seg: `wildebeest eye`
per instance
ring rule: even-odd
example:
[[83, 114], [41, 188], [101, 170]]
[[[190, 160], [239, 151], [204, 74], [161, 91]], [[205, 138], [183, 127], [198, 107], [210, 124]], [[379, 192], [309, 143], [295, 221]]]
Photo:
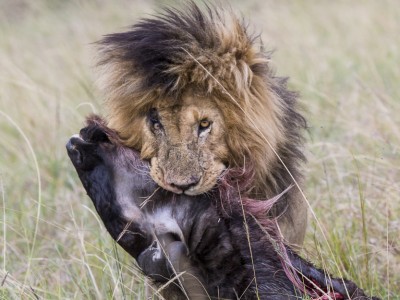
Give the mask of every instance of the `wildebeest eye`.
[[199, 131], [203, 131], [210, 127], [211, 123], [209, 120], [205, 119], [204, 119], [200, 121], [199, 126]]
[[157, 109], [155, 108], [151, 108], [148, 115], [148, 118], [153, 129], [158, 130], [162, 128], [162, 127], [161, 123], [159, 119], [159, 115]]

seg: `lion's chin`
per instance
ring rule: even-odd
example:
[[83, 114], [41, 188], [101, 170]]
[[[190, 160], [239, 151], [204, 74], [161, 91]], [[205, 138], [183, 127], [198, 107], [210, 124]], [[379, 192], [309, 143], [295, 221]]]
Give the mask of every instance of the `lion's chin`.
[[205, 193], [208, 189], [189, 189], [184, 191], [184, 194], [191, 196], [193, 196]]

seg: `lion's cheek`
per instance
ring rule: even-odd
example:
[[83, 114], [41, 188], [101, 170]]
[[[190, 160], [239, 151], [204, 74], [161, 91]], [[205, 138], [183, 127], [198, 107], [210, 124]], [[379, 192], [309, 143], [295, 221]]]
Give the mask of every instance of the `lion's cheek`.
[[201, 167], [203, 171], [203, 175], [199, 183], [189, 191], [186, 192], [186, 194], [192, 194], [190, 195], [200, 194], [208, 191], [213, 188], [216, 184], [220, 175], [226, 168], [226, 166], [220, 158], [215, 150], [218, 149], [212, 149], [215, 151], [209, 152], [203, 152], [200, 158], [199, 162]]
[[141, 158], [144, 160], [149, 160], [153, 158], [157, 155], [157, 147], [155, 147], [155, 141], [150, 140], [144, 143], [143, 144], [141, 150]]
[[213, 162], [209, 167], [204, 169], [204, 172], [199, 184], [192, 188], [186, 191], [185, 190], [185, 194], [190, 195], [196, 195], [204, 193], [212, 189], [217, 183], [218, 179], [220, 175], [226, 167], [223, 163], [217, 161], [211, 160], [211, 162]]
[[203, 155], [202, 155], [200, 164], [202, 165], [203, 169], [208, 169], [215, 165], [216, 169], [220, 169], [222, 166], [224, 170], [228, 164], [229, 158], [229, 149], [223, 141], [225, 137], [219, 137], [219, 139], [210, 143], [207, 148], [202, 151]]
[[158, 158], [157, 157], [153, 157], [150, 161], [151, 162], [150, 167], [150, 175], [155, 182], [160, 186], [164, 188], [165, 188], [164, 177], [163, 171], [162, 170], [159, 166]]

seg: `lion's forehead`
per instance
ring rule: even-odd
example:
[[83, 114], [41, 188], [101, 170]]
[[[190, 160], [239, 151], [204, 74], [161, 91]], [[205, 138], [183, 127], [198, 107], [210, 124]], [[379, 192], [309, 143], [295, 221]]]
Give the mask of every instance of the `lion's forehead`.
[[196, 127], [201, 120], [208, 120], [212, 122], [216, 122], [219, 127], [223, 124], [223, 117], [221, 112], [215, 102], [215, 100], [210, 97], [205, 97], [188, 95], [183, 97], [179, 103], [174, 103], [174, 101], [160, 101], [156, 108], [159, 112], [161, 120], [164, 126], [181, 128], [182, 127]]

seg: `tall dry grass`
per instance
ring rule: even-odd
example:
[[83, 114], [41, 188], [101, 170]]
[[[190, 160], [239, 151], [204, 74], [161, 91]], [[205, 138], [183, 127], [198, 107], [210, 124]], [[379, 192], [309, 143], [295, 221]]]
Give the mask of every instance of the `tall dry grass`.
[[[84, 116], [91, 112], [102, 112], [102, 100], [94, 85], [92, 43], [104, 34], [121, 30], [163, 3], [167, 4], [173, 1], [51, 1], [3, 0], [0, 4], [0, 270], [0, 299], [145, 299], [143, 280], [130, 258], [113, 243], [99, 221], [65, 153], [64, 144], [70, 135], [77, 132], [83, 124]], [[336, 274], [351, 278], [367, 290], [388, 299], [400, 299], [400, 248], [398, 240], [400, 232], [400, 116], [400, 91], [397, 83], [400, 79], [400, 7], [396, 1], [260, 1], [253, 0], [244, 2], [236, 0], [229, 3], [250, 20], [255, 31], [261, 32], [266, 48], [277, 50], [272, 58], [279, 75], [290, 75], [292, 87], [300, 92], [306, 116], [309, 121], [307, 178], [305, 192], [323, 229], [324, 235], [312, 216], [304, 253], [309, 259]]]

